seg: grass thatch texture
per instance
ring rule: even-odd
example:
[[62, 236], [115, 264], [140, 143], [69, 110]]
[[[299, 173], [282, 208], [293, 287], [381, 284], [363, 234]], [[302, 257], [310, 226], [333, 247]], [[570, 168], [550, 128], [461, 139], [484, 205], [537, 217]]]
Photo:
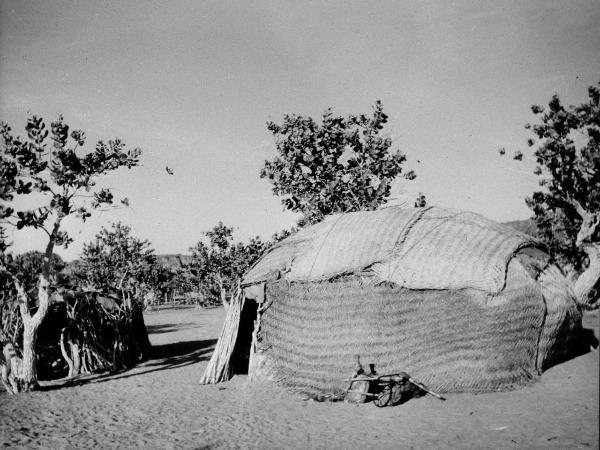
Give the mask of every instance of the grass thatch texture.
[[[506, 288], [498, 295], [492, 296], [475, 289], [450, 290], [411, 290], [355, 277], [320, 283], [281, 281], [267, 284], [267, 296], [274, 302], [263, 314], [259, 348], [270, 361], [269, 365], [275, 378], [287, 385], [311, 393], [339, 393], [348, 384], [342, 380], [353, 373], [357, 354], [366, 363], [375, 363], [379, 374], [405, 371], [435, 390], [443, 392], [458, 391], [482, 392], [509, 388], [526, 383], [538, 377], [538, 344], [545, 318], [546, 308], [540, 287], [527, 273], [519, 261], [515, 259], [509, 265]], [[571, 328], [581, 327], [574, 316]], [[561, 300], [557, 297], [558, 310]]]
[[313, 240], [315, 235], [323, 232], [326, 220], [315, 225], [300, 230], [270, 248], [261, 257], [244, 275], [242, 283], [246, 285], [265, 281], [272, 278], [274, 274], [286, 270], [297, 256], [306, 250]]
[[496, 223], [477, 214], [431, 207], [415, 209], [390, 207], [379, 210], [332, 215], [319, 224], [307, 228], [280, 243], [262, 258], [246, 274], [243, 281], [245, 285], [268, 280], [271, 273], [281, 271], [289, 281], [322, 281], [346, 274], [357, 273], [369, 268], [381, 279], [411, 289], [452, 289], [475, 288], [498, 294], [504, 287], [507, 263], [520, 248], [540, 245], [534, 239], [506, 226]]
[[439, 209], [433, 209], [426, 212], [423, 216], [411, 229], [402, 243], [396, 246], [387, 264], [383, 264], [377, 270], [378, 275], [382, 278], [411, 289], [455, 289], [470, 288], [481, 289], [491, 293], [499, 293], [504, 287], [508, 262], [521, 247], [539, 245], [533, 239], [475, 213], [446, 211]]
[[363, 211], [329, 216], [323, 222], [323, 226], [314, 230], [312, 242], [294, 259], [288, 279], [307, 281], [318, 281], [331, 278], [344, 273], [355, 273], [376, 262], [387, 260], [391, 257], [391, 251], [402, 244], [411, 229], [431, 208], [412, 209], [402, 209], [395, 206], [374, 211]]

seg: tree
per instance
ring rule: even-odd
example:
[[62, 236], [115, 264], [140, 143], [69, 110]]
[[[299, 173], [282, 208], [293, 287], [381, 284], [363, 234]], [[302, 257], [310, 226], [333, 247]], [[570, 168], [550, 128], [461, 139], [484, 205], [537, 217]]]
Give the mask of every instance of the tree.
[[248, 244], [233, 242], [233, 229], [220, 222], [211, 230], [204, 233], [206, 240], [200, 241], [191, 249], [192, 257], [190, 268], [204, 297], [211, 302], [219, 301], [225, 305], [227, 304], [226, 293], [234, 289], [239, 279], [248, 268], [262, 253], [269, 246], [257, 237], [251, 239]]
[[248, 269], [262, 254], [262, 253], [273, 244], [264, 242], [258, 237], [253, 237], [247, 244], [241, 243], [237, 243], [231, 247], [230, 258], [231, 264], [230, 275], [234, 282], [241, 278]]
[[177, 290], [187, 292], [193, 291], [193, 287], [189, 279], [190, 275], [185, 267], [179, 268], [170, 268], [158, 262], [153, 266], [148, 278], [147, 285], [148, 291], [144, 297], [144, 303], [146, 307], [156, 302], [161, 298]]
[[[14, 136], [10, 127], [3, 122], [0, 126], [1, 141], [0, 168], [0, 199], [4, 200], [0, 207], [0, 223], [2, 227], [13, 226], [18, 230], [29, 228], [44, 230], [47, 237], [37, 291], [33, 299], [27, 292], [23, 282], [7, 265], [7, 242], [0, 243], [2, 252], [0, 266], [11, 278], [17, 292], [20, 313], [23, 320], [23, 359], [18, 384], [19, 390], [28, 391], [37, 387], [36, 358], [36, 343], [39, 326], [47, 315], [54, 286], [51, 276], [51, 261], [56, 246], [67, 246], [72, 240], [62, 227], [65, 217], [77, 217], [84, 221], [98, 208], [109, 207], [114, 204], [114, 197], [110, 189], [96, 187], [97, 181], [103, 176], [123, 167], [131, 168], [137, 166], [141, 152], [137, 149], [127, 150], [124, 143], [118, 139], [97, 143], [94, 151], [83, 153], [85, 134], [79, 130], [69, 131], [69, 127], [60, 116], [52, 122], [48, 131], [42, 118], [32, 115], [26, 124], [27, 140]], [[41, 206], [31, 209], [17, 209], [17, 199], [23, 196], [29, 196]]]
[[224, 304], [226, 304], [226, 292], [232, 288], [229, 282], [230, 268], [230, 251], [233, 241], [233, 228], [227, 227], [220, 221], [213, 229], [204, 233], [208, 240], [198, 242], [195, 246], [191, 248], [192, 256], [192, 261], [190, 265], [191, 270], [198, 281], [200, 289], [204, 297], [214, 302], [217, 298]]
[[136, 301], [141, 303], [141, 299], [145, 293], [153, 284], [155, 275], [158, 265], [154, 251], [149, 241], [140, 239], [132, 235], [131, 228], [120, 223], [112, 223], [110, 229], [103, 227], [93, 242], [85, 244], [83, 250], [77, 276], [94, 289], [106, 293], [117, 293], [129, 306]]
[[[298, 115], [285, 115], [281, 126], [270, 121], [266, 126], [274, 135], [278, 155], [272, 160], [265, 162], [260, 174], [261, 178], [267, 178], [272, 184], [273, 194], [282, 197], [282, 203], [291, 211], [302, 213], [300, 224], [319, 222], [326, 214], [362, 210], [372, 210], [385, 203], [390, 194], [390, 187], [395, 178], [401, 174], [406, 157], [398, 151], [389, 152], [392, 142], [391, 138], [380, 136], [388, 118], [378, 100], [374, 105], [372, 117], [351, 115], [346, 118], [334, 115], [329, 108], [324, 114], [320, 125], [311, 118]], [[414, 172], [410, 171], [404, 175], [409, 179], [415, 178]]]
[[[539, 236], [562, 265], [577, 273], [587, 267], [587, 271], [579, 277], [575, 285], [576, 294], [581, 304], [592, 304], [598, 301], [598, 288], [600, 277], [600, 211], [600, 91], [597, 86], [589, 86], [588, 91], [588, 101], [580, 105], [565, 107], [556, 93], [550, 100], [547, 109], [537, 105], [530, 107], [538, 120], [536, 124], [524, 126], [534, 134], [526, 143], [532, 149], [537, 165], [533, 173], [538, 177], [541, 188], [525, 201], [533, 213]], [[523, 152], [517, 151], [513, 158], [519, 161], [523, 159]], [[501, 148], [500, 155], [505, 153]]]

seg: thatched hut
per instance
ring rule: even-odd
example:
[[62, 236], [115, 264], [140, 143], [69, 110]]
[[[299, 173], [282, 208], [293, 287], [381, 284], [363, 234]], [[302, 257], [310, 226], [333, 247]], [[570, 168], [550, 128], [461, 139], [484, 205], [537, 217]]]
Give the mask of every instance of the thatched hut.
[[406, 209], [390, 207], [374, 211], [333, 215], [317, 225], [304, 229], [273, 247], [245, 274], [236, 298], [232, 303], [219, 341], [201, 382], [212, 383], [229, 379], [233, 374], [247, 372], [251, 378], [268, 378], [308, 393], [337, 397], [347, 385], [344, 381], [354, 370], [358, 354], [364, 363], [374, 363], [379, 373], [405, 371], [439, 392], [481, 392], [506, 389], [533, 381], [547, 368], [573, 355], [581, 332], [581, 313], [565, 277], [540, 244], [531, 237], [473, 213], [434, 208]]

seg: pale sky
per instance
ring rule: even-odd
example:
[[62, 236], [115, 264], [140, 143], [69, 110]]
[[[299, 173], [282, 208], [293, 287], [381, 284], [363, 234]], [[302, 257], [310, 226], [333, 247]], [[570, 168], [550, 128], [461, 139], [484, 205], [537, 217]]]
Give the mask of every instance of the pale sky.
[[[522, 125], [534, 119], [529, 107], [532, 103], [545, 104], [556, 91], [567, 104], [584, 101], [588, 86], [600, 80], [600, 1], [370, 1], [272, 2], [178, 1], [1, 1], [0, 6], [0, 117], [22, 136], [29, 112], [52, 121], [59, 112], [72, 127], [86, 130], [90, 150], [98, 139], [122, 138], [131, 147], [142, 147], [142, 166], [108, 180], [117, 195], [129, 197], [131, 209], [100, 213], [82, 227], [75, 221], [68, 226], [76, 242], [60, 255], [72, 260], [103, 225], [119, 220], [131, 226], [136, 235], [150, 240], [158, 253], [184, 253], [220, 220], [236, 229], [237, 240], [260, 234], [263, 238], [294, 224], [297, 216], [285, 211], [266, 180], [258, 178], [262, 161], [275, 155], [273, 141], [264, 124], [269, 120], [280, 121], [286, 112], [318, 116], [330, 105], [339, 114], [370, 112], [375, 99], [381, 99], [391, 121], [385, 130], [408, 159], [407, 168], [416, 170], [418, 178], [406, 189], [425, 193], [430, 204], [474, 211], [500, 221], [529, 217], [524, 200], [537, 186], [531, 159], [522, 164], [498, 156], [497, 149], [505, 146], [509, 154], [524, 147], [528, 135]], [[44, 234], [13, 232], [14, 253], [42, 248]], [[166, 174], [165, 166], [172, 168], [175, 175]]]

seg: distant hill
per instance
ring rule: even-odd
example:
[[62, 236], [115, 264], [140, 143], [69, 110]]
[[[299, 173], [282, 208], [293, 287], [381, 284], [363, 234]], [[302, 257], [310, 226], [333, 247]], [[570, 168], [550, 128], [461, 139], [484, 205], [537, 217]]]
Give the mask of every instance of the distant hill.
[[522, 219], [524, 220], [519, 220], [504, 222], [504, 225], [507, 225], [523, 233], [527, 234], [531, 236], [537, 236], [537, 227], [532, 219]]
[[174, 254], [164, 254], [162, 255], [156, 255], [157, 262], [163, 266], [172, 269], [178, 269], [190, 264], [192, 260], [192, 255]]
[[[157, 262], [163, 266], [172, 269], [178, 269], [190, 264], [192, 260], [192, 255], [174, 254], [164, 254], [162, 255], [156, 255]], [[74, 273], [81, 261], [77, 259], [66, 263], [66, 268], [62, 272], [70, 275]]]

